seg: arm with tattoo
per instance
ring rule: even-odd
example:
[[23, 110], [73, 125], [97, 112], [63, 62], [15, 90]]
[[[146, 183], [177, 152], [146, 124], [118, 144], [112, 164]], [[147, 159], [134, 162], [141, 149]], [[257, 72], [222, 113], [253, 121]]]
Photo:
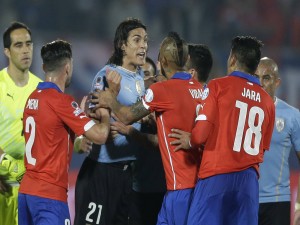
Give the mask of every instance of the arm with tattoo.
[[125, 106], [120, 104], [117, 100], [115, 95], [108, 90], [104, 91], [101, 91], [97, 90], [97, 91], [91, 94], [93, 98], [89, 101], [95, 104], [96, 109], [97, 108], [101, 107], [105, 108], [109, 108], [125, 125], [130, 124], [137, 121], [147, 115], [151, 112], [145, 108], [141, 100], [130, 106]]

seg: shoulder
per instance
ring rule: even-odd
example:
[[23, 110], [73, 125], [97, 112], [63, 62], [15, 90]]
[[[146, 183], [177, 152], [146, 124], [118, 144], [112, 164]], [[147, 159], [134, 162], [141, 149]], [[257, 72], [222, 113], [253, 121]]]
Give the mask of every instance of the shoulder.
[[40, 78], [36, 75], [29, 71], [29, 75], [30, 79], [31, 79], [36, 82], [42, 82], [42, 79]]
[[4, 82], [5, 80], [5, 76], [7, 76], [7, 69], [6, 68], [2, 68], [4, 69], [0, 70], [0, 82]]
[[28, 85], [34, 87], [32, 88], [36, 88], [36, 87], [40, 81], [41, 82], [43, 81], [38, 77], [32, 73], [30, 71], [29, 73], [29, 78]]
[[290, 105], [286, 102], [278, 98], [277, 97], [276, 104], [276, 110], [283, 110], [287, 112], [284, 114], [288, 114], [290, 116], [295, 116], [299, 117], [300, 115], [299, 109], [296, 108]]

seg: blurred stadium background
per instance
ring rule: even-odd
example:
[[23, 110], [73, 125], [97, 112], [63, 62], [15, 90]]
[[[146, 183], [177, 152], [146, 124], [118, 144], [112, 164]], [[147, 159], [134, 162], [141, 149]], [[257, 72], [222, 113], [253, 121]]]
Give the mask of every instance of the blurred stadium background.
[[[231, 39], [238, 35], [253, 35], [264, 42], [263, 55], [275, 59], [279, 66], [282, 84], [276, 95], [299, 109], [300, 105], [300, 0], [211, 0], [207, 1], [193, 0], [63, 0], [0, 0], [0, 25], [1, 35], [6, 27], [13, 21], [17, 20], [25, 23], [31, 28], [34, 45], [34, 55], [31, 71], [43, 78], [41, 67], [40, 49], [43, 44], [58, 38], [64, 39], [72, 43], [74, 56], [74, 71], [72, 84], [67, 92], [73, 95], [78, 101], [89, 92], [92, 79], [99, 69], [103, 67], [112, 51], [112, 45], [115, 29], [122, 20], [128, 17], [136, 17], [141, 19], [147, 26], [149, 38], [149, 48], [148, 55], [156, 60], [160, 41], [170, 31], [177, 31], [187, 42], [202, 43], [206, 44], [211, 48], [214, 59], [214, 64], [211, 79], [226, 74], [226, 63], [229, 52]], [[71, 189], [70, 196], [73, 196], [73, 186], [79, 168], [85, 156], [74, 154], [71, 169]], [[294, 201], [298, 176], [299, 164], [295, 154], [290, 157], [293, 172], [291, 181]], [[8, 65], [4, 54], [0, 54], [0, 69]], [[0, 46], [3, 50], [2, 40]]]

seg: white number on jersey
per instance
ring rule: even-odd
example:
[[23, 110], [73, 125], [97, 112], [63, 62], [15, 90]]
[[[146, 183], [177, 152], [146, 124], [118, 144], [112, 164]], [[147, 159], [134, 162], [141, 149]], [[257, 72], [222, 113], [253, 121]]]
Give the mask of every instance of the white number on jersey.
[[[87, 213], [86, 217], [86, 221], [89, 222], [93, 223], [93, 219], [90, 218], [91, 215], [95, 212], [97, 207], [96, 203], [92, 202], [90, 202], [88, 208], [91, 210]], [[99, 224], [102, 210], [102, 205], [98, 205], [98, 214], [96, 222], [96, 224]]]
[[[29, 117], [26, 119], [25, 132], [28, 133], [30, 132], [30, 135], [28, 140], [26, 144], [26, 157], [29, 164], [34, 165], [36, 164], [36, 159], [32, 157], [32, 152], [31, 154], [33, 144], [35, 139], [35, 133], [36, 125], [33, 117]], [[31, 126], [31, 130], [30, 128]]]
[[[258, 155], [259, 153], [259, 148], [262, 136], [261, 132], [261, 128], [264, 118], [264, 111], [259, 107], [255, 106], [251, 107], [249, 111], [248, 110], [248, 104], [240, 101], [236, 101], [236, 105], [235, 106], [240, 109], [239, 117], [238, 122], [235, 138], [233, 149], [234, 151], [239, 152], [240, 152], [242, 144], [242, 140], [243, 142], [243, 147], [246, 153], [250, 154], [251, 155]], [[243, 138], [244, 130], [247, 116], [248, 113], [248, 128], [246, 131], [245, 136], [243, 141]], [[254, 137], [254, 145], [255, 146], [251, 147], [252, 140], [252, 137]], [[255, 126], [255, 119], [257, 115], [257, 123]]]

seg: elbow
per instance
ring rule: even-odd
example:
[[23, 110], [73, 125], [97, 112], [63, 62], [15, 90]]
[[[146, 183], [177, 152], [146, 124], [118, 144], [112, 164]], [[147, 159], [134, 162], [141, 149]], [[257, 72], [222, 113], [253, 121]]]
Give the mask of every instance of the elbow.
[[110, 125], [109, 123], [106, 123], [102, 124], [97, 124], [93, 126], [90, 130], [85, 133], [85, 136], [91, 141], [96, 144], [100, 145], [105, 143], [108, 137], [110, 130]]
[[99, 145], [101, 145], [105, 143], [108, 137], [109, 133], [109, 129], [102, 129], [96, 136], [94, 141], [92, 142]]
[[206, 141], [202, 139], [201, 136], [202, 135], [196, 134], [192, 134], [191, 138], [190, 143], [193, 148], [200, 148], [205, 142]]

